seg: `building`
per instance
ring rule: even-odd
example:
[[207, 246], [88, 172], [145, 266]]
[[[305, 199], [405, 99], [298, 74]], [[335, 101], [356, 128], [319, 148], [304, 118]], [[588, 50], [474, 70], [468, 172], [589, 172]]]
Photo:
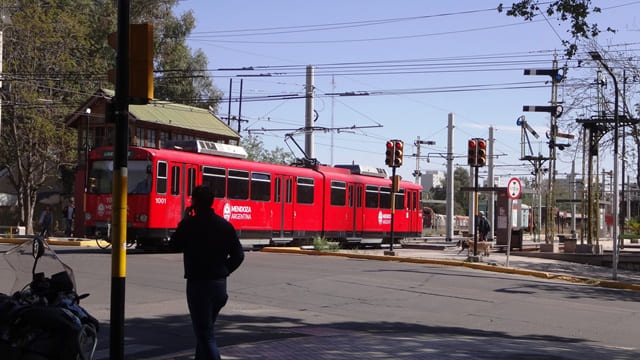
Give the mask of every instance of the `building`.
[[[227, 144], [239, 145], [240, 135], [208, 110], [164, 101], [153, 101], [146, 105], [129, 105], [129, 145], [156, 148], [161, 148], [168, 140], [204, 140]], [[76, 213], [74, 227], [74, 235], [79, 236], [84, 235], [83, 216], [84, 195], [87, 183], [87, 161], [89, 152], [95, 148], [103, 146], [112, 146], [114, 142], [115, 124], [108, 121], [106, 114], [107, 105], [115, 94], [112, 90], [100, 89], [75, 111], [65, 119], [66, 125], [78, 130], [77, 148], [78, 152], [78, 160], [75, 176], [74, 194]]]
[[428, 192], [434, 187], [442, 186], [446, 179], [446, 175], [444, 172], [436, 170], [426, 170], [424, 174], [421, 177], [421, 184], [424, 192]]

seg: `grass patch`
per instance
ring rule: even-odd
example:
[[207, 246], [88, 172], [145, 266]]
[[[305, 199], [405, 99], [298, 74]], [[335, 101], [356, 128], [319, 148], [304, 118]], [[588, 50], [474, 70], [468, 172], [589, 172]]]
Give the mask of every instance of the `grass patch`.
[[340, 244], [337, 242], [332, 242], [328, 241], [325, 237], [315, 237], [313, 240], [313, 245], [316, 251], [338, 251], [340, 248]]

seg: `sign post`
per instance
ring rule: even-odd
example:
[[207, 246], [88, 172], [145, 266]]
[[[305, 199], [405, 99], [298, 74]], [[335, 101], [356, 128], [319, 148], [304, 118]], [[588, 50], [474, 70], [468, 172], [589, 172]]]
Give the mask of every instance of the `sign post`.
[[509, 268], [509, 261], [511, 244], [512, 230], [512, 218], [511, 220], [513, 214], [512, 201], [520, 198], [522, 191], [522, 186], [520, 180], [514, 177], [508, 181], [507, 188], [507, 194], [509, 198], [508, 211], [508, 219], [507, 240], [508, 238], [507, 244], [506, 261], [505, 266]]

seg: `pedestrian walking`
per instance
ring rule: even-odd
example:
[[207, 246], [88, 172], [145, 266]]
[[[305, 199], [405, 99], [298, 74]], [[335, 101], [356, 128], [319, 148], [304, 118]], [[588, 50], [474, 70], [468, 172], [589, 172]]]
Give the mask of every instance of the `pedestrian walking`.
[[68, 205], [63, 208], [63, 216], [65, 223], [65, 236], [69, 237], [70, 236], [72, 235], [73, 219], [74, 221], [75, 211], [74, 203], [73, 199], [69, 199]]
[[481, 236], [479, 241], [487, 241], [487, 235], [490, 231], [491, 227], [487, 219], [486, 219], [484, 211], [480, 211], [479, 214], [477, 224], [476, 226]]
[[47, 237], [51, 236], [51, 228], [53, 221], [53, 215], [51, 211], [50, 205], [46, 205], [44, 209], [41, 214], [38, 222], [41, 228], [40, 236]]
[[214, 197], [211, 189], [205, 186], [198, 186], [193, 190], [191, 210], [185, 211], [185, 216], [172, 236], [170, 244], [174, 250], [183, 252], [184, 269], [186, 281], [186, 294], [188, 306], [196, 339], [196, 360], [220, 360], [220, 354], [216, 344], [214, 328], [217, 316], [227, 301], [227, 277], [239, 267], [244, 258], [243, 250], [234, 227], [223, 218], [213, 212], [212, 206]]

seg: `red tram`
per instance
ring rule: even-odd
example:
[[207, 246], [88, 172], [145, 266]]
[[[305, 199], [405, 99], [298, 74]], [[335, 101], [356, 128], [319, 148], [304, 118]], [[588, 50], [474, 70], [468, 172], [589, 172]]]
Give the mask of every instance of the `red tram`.
[[[128, 147], [128, 167], [127, 241], [135, 241], [138, 247], [147, 248], [165, 245], [190, 203], [190, 198], [193, 188], [201, 184], [209, 185], [215, 192], [214, 210], [234, 225], [244, 246], [260, 246], [291, 243], [309, 244], [315, 236], [347, 243], [379, 245], [390, 238], [391, 216], [391, 183], [383, 169], [369, 171], [358, 166], [289, 166], [264, 163], [240, 159], [236, 152], [229, 152], [222, 148], [235, 150], [239, 147], [202, 141], [192, 141], [170, 149]], [[97, 148], [90, 153], [85, 220], [86, 231], [89, 236], [109, 238], [112, 212], [113, 148]], [[420, 236], [422, 231], [421, 186], [401, 180], [399, 192], [395, 193], [394, 235], [398, 238]]]

